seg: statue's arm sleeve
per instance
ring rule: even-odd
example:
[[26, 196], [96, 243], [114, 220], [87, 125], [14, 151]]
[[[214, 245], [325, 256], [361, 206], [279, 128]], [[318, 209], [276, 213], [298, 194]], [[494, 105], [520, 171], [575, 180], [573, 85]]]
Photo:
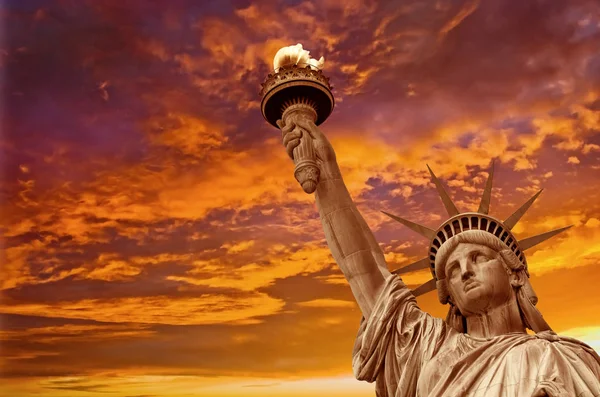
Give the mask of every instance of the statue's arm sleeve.
[[423, 365], [435, 356], [442, 345], [446, 342], [453, 331], [441, 319], [433, 317], [419, 308], [413, 295], [397, 275], [389, 275], [369, 317], [362, 319], [353, 352], [353, 370], [356, 378], [370, 382], [377, 381], [377, 391], [379, 396], [394, 396], [397, 390], [402, 389], [404, 395], [416, 395], [416, 387]]

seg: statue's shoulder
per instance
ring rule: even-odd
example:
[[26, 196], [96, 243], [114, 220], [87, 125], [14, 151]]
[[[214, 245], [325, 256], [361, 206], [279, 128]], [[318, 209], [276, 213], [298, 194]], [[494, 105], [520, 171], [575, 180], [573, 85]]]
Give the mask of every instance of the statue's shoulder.
[[577, 357], [585, 362], [588, 368], [593, 368], [594, 372], [600, 373], [600, 357], [594, 349], [585, 343], [577, 339], [571, 337], [558, 335], [552, 331], [544, 331], [536, 334], [535, 339], [543, 342], [546, 351], [549, 356], [559, 355], [573, 359]]

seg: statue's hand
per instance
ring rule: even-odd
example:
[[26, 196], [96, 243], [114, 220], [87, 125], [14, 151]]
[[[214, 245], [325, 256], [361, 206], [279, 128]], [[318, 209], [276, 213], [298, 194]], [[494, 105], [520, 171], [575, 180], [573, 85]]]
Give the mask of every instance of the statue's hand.
[[336, 157], [335, 152], [331, 144], [321, 130], [312, 122], [301, 118], [299, 118], [293, 121], [289, 121], [285, 126], [282, 120], [278, 120], [277, 124], [282, 131], [283, 143], [289, 156], [293, 159], [293, 151], [300, 143], [300, 139], [311, 139], [314, 147], [318, 165], [323, 171], [331, 165], [336, 164]]

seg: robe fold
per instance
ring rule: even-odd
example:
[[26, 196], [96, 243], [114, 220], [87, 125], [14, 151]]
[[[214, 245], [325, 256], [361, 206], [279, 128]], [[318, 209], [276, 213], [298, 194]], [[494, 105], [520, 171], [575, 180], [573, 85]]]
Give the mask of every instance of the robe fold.
[[498, 397], [502, 396], [529, 397], [547, 396], [554, 397], [585, 397], [600, 396], [600, 357], [592, 348], [575, 339], [559, 336], [550, 331], [541, 332], [534, 335], [515, 333], [501, 335], [487, 339], [471, 337], [467, 334], [460, 333], [440, 319], [423, 312], [410, 291], [397, 276], [392, 275], [387, 280], [368, 319], [362, 319], [353, 351], [353, 370], [357, 379], [376, 383], [376, 392], [378, 397], [463, 397]]

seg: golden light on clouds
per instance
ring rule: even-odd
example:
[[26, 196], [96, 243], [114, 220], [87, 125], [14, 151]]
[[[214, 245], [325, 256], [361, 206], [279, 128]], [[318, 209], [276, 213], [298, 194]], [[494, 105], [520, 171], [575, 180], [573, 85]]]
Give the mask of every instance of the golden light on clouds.
[[100, 393], [114, 390], [118, 390], [115, 395], [119, 397], [131, 396], [133, 392], [137, 395], [148, 395], [143, 393], [154, 393], [163, 396], [179, 396], [191, 393], [202, 396], [231, 397], [242, 395], [247, 396], [302, 396], [308, 393], [314, 396], [362, 396], [374, 393], [374, 385], [363, 382], [358, 382], [349, 376], [344, 376], [291, 380], [276, 378], [249, 378], [233, 377], [221, 378], [217, 381], [210, 377], [188, 376], [132, 376], [100, 376], [92, 378], [84, 377], [64, 377], [41, 381], [35, 384], [29, 384], [24, 387], [8, 383], [6, 391], [25, 391], [25, 395], [29, 396], [42, 391], [49, 396], [63, 396], [66, 390], [72, 389]]
[[589, 225], [575, 228], [568, 232], [559, 242], [549, 243], [539, 249], [532, 254], [528, 255], [528, 260], [531, 272], [543, 274], [543, 272], [580, 266], [595, 266], [600, 260], [600, 227], [592, 220]]
[[[279, 48], [301, 43], [315, 55], [324, 56], [336, 99], [336, 110], [321, 128], [334, 146], [347, 188], [380, 244], [390, 269], [401, 267], [426, 256], [427, 242], [380, 212], [387, 211], [434, 228], [446, 217], [425, 165], [431, 166], [461, 211], [477, 209], [492, 160], [496, 163], [490, 214], [504, 219], [541, 188], [545, 191], [513, 230], [519, 239], [572, 224], [572, 229], [530, 250], [527, 257], [540, 308], [555, 330], [598, 347], [600, 297], [589, 281], [595, 277], [600, 263], [600, 134], [599, 10], [595, 1], [559, 2], [551, 7], [516, 2], [442, 1], [409, 2], [390, 8], [389, 2], [365, 0], [301, 2], [256, 1], [240, 6], [226, 2], [188, 2], [145, 4], [99, 2], [68, 7], [52, 0], [39, 9], [33, 4], [7, 3], [3, 17], [9, 34], [0, 62], [8, 76], [0, 157], [1, 265], [3, 390], [11, 396], [113, 395], [118, 396], [371, 396], [375, 386], [353, 380], [350, 354], [361, 316], [350, 289], [329, 251], [313, 197], [302, 192], [294, 178], [294, 166], [282, 146], [281, 133], [262, 120], [258, 92]], [[418, 298], [422, 308], [442, 318], [447, 310], [432, 292]], [[405, 283], [413, 287], [431, 278], [428, 269], [403, 275]]]
[[167, 296], [161, 296], [105, 299], [88, 299], [72, 302], [59, 302], [51, 304], [37, 303], [25, 303], [0, 306], [1, 313], [46, 317], [56, 317], [68, 319], [82, 319], [103, 322], [127, 323], [131, 322], [153, 324], [190, 325], [223, 323], [244, 324], [251, 324], [257, 322], [257, 317], [275, 314], [285, 305], [281, 300], [272, 298], [265, 294], [259, 293], [253, 293], [245, 296], [242, 300], [224, 295], [200, 295], [199, 297], [174, 299]]
[[150, 136], [151, 142], [180, 150], [183, 154], [201, 157], [210, 150], [217, 148], [227, 142], [228, 138], [224, 134], [221, 127], [196, 118], [192, 116], [183, 114], [168, 114], [165, 120], [160, 121], [156, 120], [150, 127], [153, 131]]
[[298, 303], [299, 306], [308, 307], [333, 307], [331, 308], [340, 307], [356, 307], [356, 303], [351, 301], [346, 301], [331, 299], [317, 299], [310, 301], [302, 302]]
[[24, 331], [4, 330], [0, 331], [0, 340], [17, 340], [21, 339], [34, 338], [40, 343], [52, 343], [61, 340], [70, 340], [74, 336], [84, 336], [87, 338], [107, 339], [152, 336], [155, 332], [147, 329], [149, 325], [140, 324], [130, 325], [132, 324], [102, 325], [82, 325], [66, 324], [66, 325], [31, 328]]
[[247, 263], [240, 267], [233, 269], [228, 258], [215, 260], [210, 263], [212, 277], [198, 277], [198, 275], [207, 273], [206, 262], [199, 263], [187, 272], [187, 276], [168, 276], [169, 280], [185, 282], [195, 285], [237, 289], [243, 291], [251, 291], [270, 285], [278, 279], [283, 279], [305, 273], [315, 273], [328, 267], [332, 261], [330, 251], [325, 247], [314, 244], [308, 244], [293, 252], [288, 248], [275, 247], [275, 252], [271, 253], [269, 263]]

